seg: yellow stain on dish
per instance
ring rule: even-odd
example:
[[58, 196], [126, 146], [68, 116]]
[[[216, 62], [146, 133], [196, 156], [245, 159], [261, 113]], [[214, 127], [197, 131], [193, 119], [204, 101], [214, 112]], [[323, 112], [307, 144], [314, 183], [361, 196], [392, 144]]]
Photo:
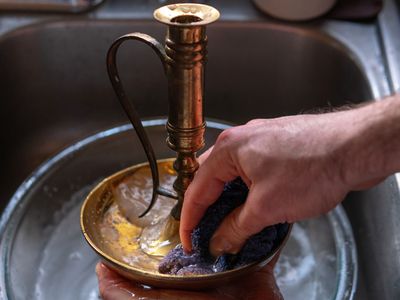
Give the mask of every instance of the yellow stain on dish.
[[131, 224], [126, 221], [127, 222], [116, 224], [114, 226], [117, 231], [119, 236], [118, 239], [118, 243], [124, 251], [131, 251], [135, 250], [139, 248], [139, 245], [137, 241], [137, 236], [141, 233], [141, 229]]
[[164, 173], [164, 172], [169, 175], [176, 176], [176, 171], [174, 169], [172, 164], [163, 164], [162, 167], [163, 168], [162, 172]]
[[[139, 227], [134, 225], [127, 220], [121, 213], [116, 205], [114, 203], [107, 212], [104, 217], [104, 224], [106, 228], [111, 228], [113, 232], [111, 235], [115, 237], [109, 240], [113, 245], [114, 249], [116, 247], [120, 248], [124, 252], [130, 252], [139, 248], [138, 238], [140, 235], [142, 229]], [[106, 235], [107, 235], [109, 239], [109, 231], [106, 231]]]

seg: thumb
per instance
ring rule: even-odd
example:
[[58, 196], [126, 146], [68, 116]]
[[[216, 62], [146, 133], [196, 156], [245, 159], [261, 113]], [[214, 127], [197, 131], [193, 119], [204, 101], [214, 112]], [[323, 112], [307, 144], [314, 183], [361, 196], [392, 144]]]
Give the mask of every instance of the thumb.
[[278, 220], [271, 219], [275, 216], [268, 213], [264, 208], [270, 206], [260, 202], [265, 198], [264, 193], [258, 193], [256, 189], [252, 189], [249, 193], [248, 197], [245, 203], [237, 208], [226, 217], [216, 231], [210, 241], [210, 252], [215, 258], [225, 253], [235, 254], [239, 252], [248, 238], [253, 235], [259, 232], [266, 227], [279, 222]]

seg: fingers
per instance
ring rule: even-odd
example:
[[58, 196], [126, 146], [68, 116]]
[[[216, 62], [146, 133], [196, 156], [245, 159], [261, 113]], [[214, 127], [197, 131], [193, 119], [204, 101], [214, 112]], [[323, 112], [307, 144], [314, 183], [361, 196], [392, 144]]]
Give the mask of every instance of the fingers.
[[131, 292], [134, 288], [127, 280], [120, 276], [115, 272], [111, 270], [101, 263], [98, 263], [96, 267], [96, 273], [98, 277], [99, 285], [99, 291], [102, 299], [107, 300], [112, 300], [116, 299], [121, 300], [129, 299], [132, 300], [132, 292]]
[[208, 151], [204, 154], [206, 159], [201, 158], [202, 164], [185, 194], [185, 198], [182, 209], [180, 224], [180, 236], [183, 247], [186, 251], [190, 252], [192, 247], [191, 242], [191, 232], [197, 225], [207, 209], [211, 204], [215, 202], [222, 192], [225, 182], [232, 180], [237, 176], [234, 171], [233, 164], [229, 159], [229, 155], [224, 155], [223, 150], [214, 148]]
[[96, 270], [99, 282], [100, 295], [103, 300], [127, 300], [142, 299], [153, 300], [157, 299], [172, 300], [212, 300], [243, 299], [265, 299], [272, 300], [281, 299], [278, 287], [276, 285], [273, 272], [273, 266], [269, 264], [259, 271], [254, 273], [250, 277], [242, 279], [239, 285], [237, 282], [227, 285], [220, 286], [217, 290], [199, 292], [179, 290], [144, 288], [140, 285], [125, 279], [101, 263], [97, 263]]
[[246, 240], [252, 235], [262, 230], [264, 226], [261, 220], [253, 218], [249, 212], [248, 205], [244, 204], [236, 209], [226, 217], [214, 234], [210, 242], [210, 252], [215, 258], [225, 253], [235, 254], [239, 252]]
[[210, 242], [210, 253], [215, 257], [219, 256], [225, 253], [230, 253], [234, 254], [238, 253], [247, 239], [251, 236], [259, 232], [267, 226], [278, 223], [275, 219], [277, 216], [268, 214], [269, 210], [264, 209], [270, 205], [265, 206], [262, 202], [264, 194], [259, 192], [259, 189], [253, 187], [250, 191], [247, 199], [245, 203], [236, 209], [225, 218], [214, 234]]
[[206, 292], [196, 292], [180, 290], [149, 288], [145, 288], [139, 284], [130, 281], [122, 277], [101, 263], [97, 263], [96, 270], [99, 282], [100, 297], [104, 300], [128, 300], [141, 299], [154, 300], [158, 299], [169, 300], [217, 300], [226, 299], [218, 296], [214, 291]]
[[218, 198], [222, 191], [224, 186], [224, 182], [215, 178], [209, 178], [205, 171], [200, 171], [195, 177], [185, 194], [185, 198], [182, 209], [180, 224], [180, 235], [182, 244], [185, 251], [189, 252], [192, 250], [191, 239], [191, 233], [197, 225], [207, 209]]

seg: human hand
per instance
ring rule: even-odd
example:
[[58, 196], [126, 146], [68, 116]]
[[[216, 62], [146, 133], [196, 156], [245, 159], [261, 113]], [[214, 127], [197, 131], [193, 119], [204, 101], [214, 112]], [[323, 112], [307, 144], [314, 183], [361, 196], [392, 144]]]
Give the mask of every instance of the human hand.
[[101, 263], [96, 266], [96, 272], [98, 277], [100, 294], [103, 300], [109, 300], [142, 299], [151, 300], [155, 299], [172, 300], [232, 300], [237, 299], [260, 300], [279, 300], [283, 298], [276, 284], [273, 272], [273, 267], [277, 259], [277, 255], [272, 262], [260, 270], [244, 278], [240, 279], [240, 284], [236, 281], [217, 288], [204, 291], [186, 291], [182, 290], [147, 288], [137, 283], [128, 280], [122, 277]]
[[369, 147], [367, 139], [360, 140], [359, 136], [365, 134], [365, 128], [361, 125], [369, 112], [361, 109], [318, 115], [302, 115], [285, 117], [274, 119], [254, 120], [242, 126], [234, 127], [224, 131], [217, 140], [214, 146], [200, 157], [200, 167], [186, 193], [181, 216], [180, 232], [181, 240], [185, 250], [191, 251], [190, 234], [198, 223], [208, 207], [216, 200], [223, 190], [224, 183], [233, 180], [239, 175], [250, 189], [247, 201], [228, 216], [216, 231], [210, 243], [210, 251], [215, 256], [228, 252], [237, 254], [247, 238], [270, 225], [285, 222], [292, 222], [326, 213], [340, 202], [350, 190], [371, 186], [383, 178], [380, 174], [364, 172], [361, 166], [362, 159], [356, 149]]

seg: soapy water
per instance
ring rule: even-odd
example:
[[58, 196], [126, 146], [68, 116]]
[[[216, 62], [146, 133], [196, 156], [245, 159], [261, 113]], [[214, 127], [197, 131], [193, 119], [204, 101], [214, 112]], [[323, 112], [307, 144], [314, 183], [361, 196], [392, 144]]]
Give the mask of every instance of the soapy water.
[[42, 256], [39, 265], [36, 283], [31, 299], [55, 299], [76, 300], [80, 299], [93, 300], [98, 300], [99, 298], [97, 281], [95, 273], [95, 266], [98, 260], [98, 257], [85, 241], [81, 232], [79, 219], [81, 202], [92, 188], [92, 186], [83, 189], [73, 195], [71, 199], [57, 214], [58, 224], [54, 224], [53, 228], [49, 227], [45, 229], [49, 233], [49, 239], [42, 252]]
[[[31, 299], [90, 300], [99, 299], [97, 279], [95, 273], [95, 266], [99, 258], [85, 241], [80, 230], [79, 214], [82, 201], [93, 186], [89, 186], [76, 193], [59, 213], [53, 227], [46, 230], [49, 234], [49, 239], [43, 250], [37, 273], [37, 279]], [[334, 247], [326, 247], [319, 249], [320, 240], [324, 246], [328, 245], [325, 241], [333, 238], [327, 218], [322, 217], [317, 219], [296, 223], [286, 246], [283, 251], [275, 269], [276, 280], [285, 299], [325, 299], [334, 298], [337, 277], [336, 262], [336, 255]]]
[[339, 270], [337, 270], [335, 243], [334, 245], [331, 229], [325, 217], [318, 218], [294, 224], [290, 237], [285, 247], [282, 252], [274, 270], [275, 277], [285, 299], [334, 299], [335, 296]]
[[[125, 217], [133, 224], [142, 227], [148, 227], [156, 224], [165, 219], [169, 214], [172, 207], [176, 204], [176, 200], [160, 195], [150, 211], [144, 216], [140, 218], [138, 216], [147, 209], [151, 201], [153, 190], [153, 183], [150, 168], [146, 166], [137, 169], [134, 173], [124, 178], [113, 190], [115, 201]], [[163, 163], [158, 163], [160, 185], [166, 187], [172, 187], [176, 178], [175, 171], [172, 166], [172, 163], [165, 162]]]

